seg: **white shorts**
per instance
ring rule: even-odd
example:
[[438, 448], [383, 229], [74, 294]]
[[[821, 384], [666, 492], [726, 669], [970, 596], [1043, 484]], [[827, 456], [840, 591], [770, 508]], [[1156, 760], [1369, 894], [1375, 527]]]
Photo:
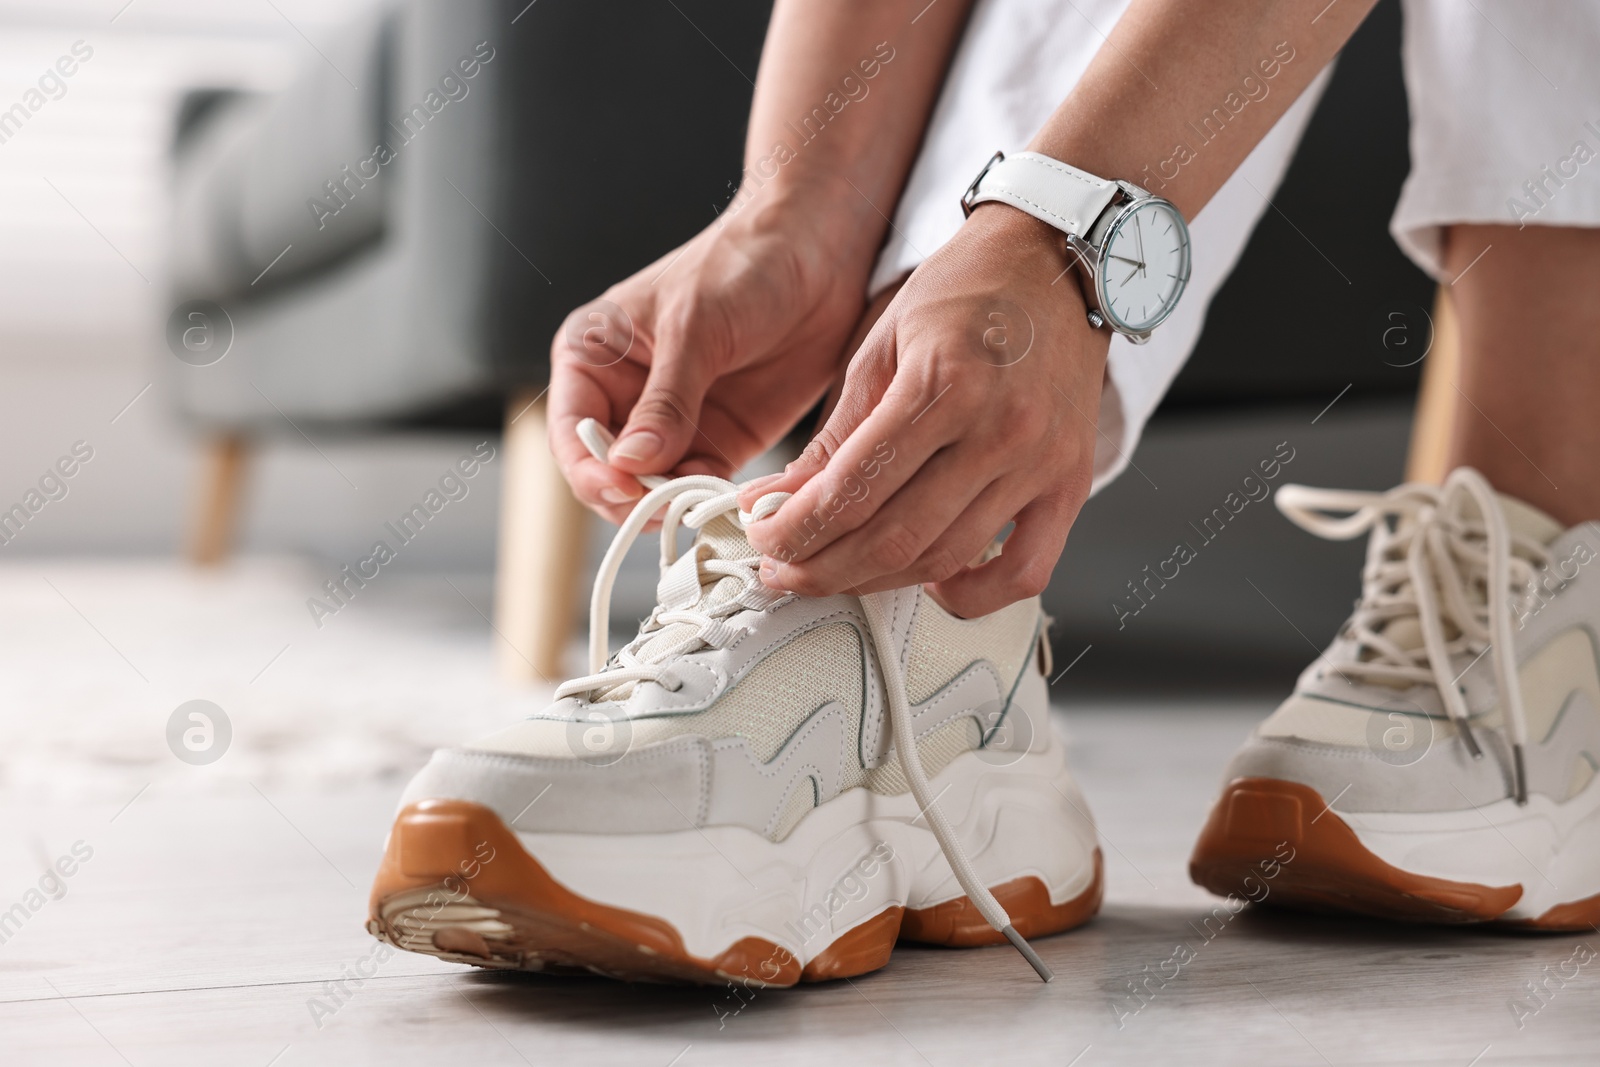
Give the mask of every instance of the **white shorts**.
[[[1411, 106], [1413, 167], [1392, 224], [1397, 241], [1423, 268], [1437, 274], [1438, 227], [1454, 221], [1518, 222], [1506, 203], [1549, 164], [1555, 177], [1528, 223], [1600, 226], [1600, 160], [1588, 165], [1571, 162], [1580, 139], [1600, 154], [1600, 0], [1406, 0], [1405, 59]], [[1077, 83], [1129, 0], [978, 0], [954, 59], [871, 282], [874, 292], [902, 277], [953, 236], [964, 220], [958, 198], [995, 150], [1020, 151]], [[1192, 222], [1193, 275], [1179, 308], [1144, 347], [1114, 337], [1110, 349], [1095, 466], [1096, 490], [1124, 470], [1144, 425], [1196, 344], [1211, 298], [1227, 277], [1282, 178], [1328, 76], [1324, 71]], [[1241, 110], [1274, 91], [1270, 78], [1241, 88]], [[1359, 181], [1359, 160], [1353, 160], [1349, 180]], [[1146, 183], [1138, 172], [1115, 177]], [[1230, 135], [1223, 126], [1211, 139]]]
[[1584, 0], [1405, 0], [1403, 51], [1410, 116], [1411, 169], [1391, 223], [1392, 236], [1416, 263], [1440, 281], [1440, 227], [1454, 223], [1580, 226], [1600, 226], [1600, 3]]

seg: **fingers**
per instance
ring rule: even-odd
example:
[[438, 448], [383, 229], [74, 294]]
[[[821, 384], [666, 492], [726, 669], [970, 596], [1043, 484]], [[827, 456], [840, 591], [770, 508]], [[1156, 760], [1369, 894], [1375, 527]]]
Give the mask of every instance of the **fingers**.
[[[623, 362], [605, 369], [606, 380], [604, 386], [587, 364], [575, 363], [553, 352], [551, 388], [548, 393], [547, 417], [550, 448], [576, 497], [612, 522], [620, 522], [644, 490], [635, 478], [593, 458], [577, 436], [577, 423], [592, 417], [608, 428], [615, 426], [613, 410], [644, 386], [644, 369]], [[523, 412], [518, 419], [533, 416]], [[556, 347], [563, 343], [558, 337]]]
[[[803, 538], [817, 539], [862, 507], [878, 487], [867, 479], [860, 482], [861, 496], [840, 499], [838, 512], [817, 511], [799, 521], [801, 546], [807, 558], [794, 562], [777, 555], [762, 580], [771, 586], [815, 596], [909, 585], [949, 578], [968, 564], [987, 542], [1029, 498], [1015, 484], [991, 482], [990, 461], [979, 449], [944, 450], [930, 459], [902, 489], [880, 507], [869, 523], [861, 524], [813, 554]], [[974, 525], [985, 525], [985, 532], [976, 532]], [[964, 520], [952, 536], [958, 520]]]
[[833, 382], [826, 395], [820, 419], [824, 425], [830, 420], [842, 396], [850, 356], [860, 349], [907, 279], [902, 278], [884, 289], [868, 303], [843, 351], [845, 357]]
[[930, 585], [930, 592], [948, 611], [965, 618], [974, 618], [991, 613], [1017, 601], [1043, 593], [1064, 548], [1069, 530], [1077, 515], [1079, 505], [1060, 493], [1035, 500], [1016, 515], [1016, 526], [997, 557], [980, 566], [963, 570], [951, 577]]
[[939, 449], [955, 438], [959, 431], [946, 420], [931, 419], [917, 425], [941, 392], [928, 373], [904, 369], [896, 376], [893, 333], [876, 330], [851, 365], [843, 395], [830, 420], [782, 479], [762, 487], [761, 493], [790, 492], [794, 494], [775, 515], [755, 524], [750, 531], [751, 543], [759, 552], [785, 562], [803, 561], [869, 521]]
[[[843, 369], [843, 377], [829, 391], [823, 424], [799, 457], [787, 465], [782, 477], [763, 488], [765, 492], [794, 492], [823, 470], [855, 428], [868, 417], [889, 388], [894, 377], [893, 327], [881, 317], [871, 329], [858, 328]], [[740, 503], [747, 511], [758, 496], [747, 492], [740, 495]], [[877, 309], [888, 300], [881, 295], [871, 308]]]
[[610, 462], [626, 472], [638, 474], [667, 472], [688, 454], [697, 433], [697, 425], [704, 397], [715, 376], [718, 332], [692, 319], [684, 323], [667, 323], [653, 350], [647, 380], [611, 450]]

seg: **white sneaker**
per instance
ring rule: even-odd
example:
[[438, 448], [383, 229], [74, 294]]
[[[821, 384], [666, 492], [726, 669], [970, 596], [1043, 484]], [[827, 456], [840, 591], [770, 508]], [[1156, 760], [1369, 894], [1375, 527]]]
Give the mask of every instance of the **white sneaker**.
[[[660, 483], [641, 500], [606, 555], [594, 592], [590, 675], [564, 683], [549, 709], [468, 746], [438, 752], [406, 790], [371, 897], [370, 932], [400, 947], [465, 963], [532, 970], [584, 969], [617, 977], [782, 986], [865, 973], [885, 965], [897, 938], [960, 946], [1012, 941], [1049, 977], [1023, 939], [1079, 926], [1098, 910], [1102, 880], [1095, 831], [1047, 718], [1048, 648], [1038, 601], [1026, 601], [977, 620], [955, 619], [917, 588], [860, 597], [805, 598], [763, 588], [731, 481], [698, 475]], [[659, 605], [621, 652], [607, 656], [608, 600], [621, 557], [650, 519], [659, 514], [663, 522]], [[697, 531], [689, 551], [675, 553], [678, 528]]]
[[1494, 492], [1475, 470], [1453, 471], [1443, 488], [1406, 484], [1383, 495], [1283, 487], [1276, 496], [1278, 508], [1305, 529], [1336, 540], [1371, 531], [1361, 599], [1327, 652], [1303, 673], [1292, 696], [1265, 720], [1228, 767], [1225, 786], [1190, 860], [1193, 880], [1216, 893], [1257, 893], [1273, 902], [1401, 919], [1444, 922], [1493, 921], [1554, 930], [1585, 930], [1600, 920], [1600, 687], [1595, 649], [1600, 636], [1600, 574], [1595, 573], [1600, 527], [1590, 522], [1568, 530], [1526, 504]]

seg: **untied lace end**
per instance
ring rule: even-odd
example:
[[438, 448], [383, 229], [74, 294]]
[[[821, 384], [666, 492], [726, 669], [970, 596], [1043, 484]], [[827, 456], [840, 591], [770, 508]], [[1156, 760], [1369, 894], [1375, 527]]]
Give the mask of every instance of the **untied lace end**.
[[1008, 924], [1000, 931], [1032, 967], [1041, 979], [1048, 984], [1053, 978], [1053, 973], [1038, 954], [1016, 929], [1013, 925]]
[[1014, 926], [1009, 916], [973, 866], [954, 829], [940, 807], [922, 765], [908, 700], [885, 603], [892, 593], [869, 593], [860, 598], [884, 683], [895, 750], [911, 792], [918, 803], [959, 885], [986, 921], [1019, 951], [1042, 980], [1048, 983], [1054, 975]]

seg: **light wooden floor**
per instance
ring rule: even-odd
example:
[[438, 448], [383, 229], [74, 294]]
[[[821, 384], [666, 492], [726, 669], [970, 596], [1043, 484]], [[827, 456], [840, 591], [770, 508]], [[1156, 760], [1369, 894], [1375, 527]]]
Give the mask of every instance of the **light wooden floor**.
[[[964, 1064], [1255, 1063], [1591, 1064], [1600, 1059], [1600, 962], [1591, 962], [1519, 1030], [1507, 1002], [1598, 936], [1512, 936], [1475, 930], [1407, 927], [1245, 910], [1208, 941], [1197, 928], [1216, 903], [1187, 882], [1183, 865], [1225, 757], [1263, 709], [1196, 706], [1084, 710], [1065, 716], [1076, 742], [1075, 763], [1102, 827], [1110, 885], [1104, 913], [1085, 929], [1038, 944], [1059, 977], [1044, 987], [1008, 948], [964, 952], [902, 948], [886, 970], [856, 981], [757, 994], [746, 1004], [725, 991], [491, 975], [397, 954], [318, 1026], [311, 1004], [344, 969], [368, 958], [374, 944], [361, 929], [364, 898], [398, 786], [315, 793], [260, 792], [247, 783], [202, 800], [154, 787], [127, 804], [41, 808], [10, 805], [0, 838], [1, 909], [20, 899], [33, 872], [80, 840], [94, 850], [61, 899], [48, 902], [0, 949], [0, 1063], [198, 1065], [604, 1064], [691, 1067], [702, 1064]], [[1166, 962], [1182, 944], [1195, 955], [1140, 1011], [1117, 1022], [1115, 1005], [1128, 1012], [1127, 983]]]

